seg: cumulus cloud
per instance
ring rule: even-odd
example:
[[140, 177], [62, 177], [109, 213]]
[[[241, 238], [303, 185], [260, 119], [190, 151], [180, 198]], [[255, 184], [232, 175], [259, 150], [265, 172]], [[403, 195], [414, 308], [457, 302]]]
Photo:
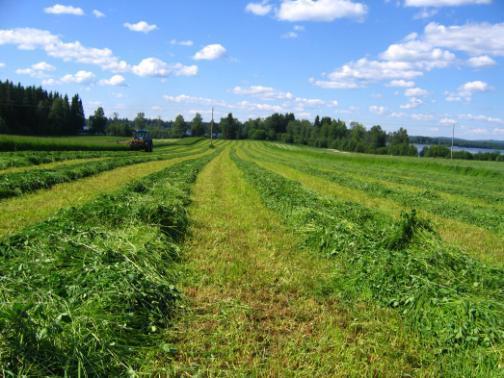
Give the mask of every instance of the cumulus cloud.
[[423, 103], [424, 102], [420, 99], [415, 97], [411, 97], [407, 103], [400, 105], [400, 108], [403, 109], [414, 109], [422, 105]]
[[94, 73], [84, 70], [80, 70], [74, 74], [69, 74], [65, 75], [59, 79], [50, 78], [42, 81], [42, 84], [50, 86], [50, 85], [73, 84], [77, 84], [86, 85], [94, 83], [96, 77]]
[[125, 84], [125, 78], [121, 75], [118, 74], [114, 75], [108, 79], [103, 79], [99, 81], [100, 86], [101, 85], [110, 86], [124, 86]]
[[131, 31], [147, 33], [148, 33], [158, 29], [157, 25], [153, 24], [150, 24], [145, 21], [140, 21], [138, 22], [133, 24], [127, 22], [122, 25]]
[[375, 114], [379, 115], [383, 115], [385, 111], [386, 110], [384, 106], [373, 105], [369, 107], [369, 111]]
[[492, 0], [405, 0], [405, 6], [410, 7], [440, 7], [453, 6], [472, 5], [491, 4]]
[[56, 4], [55, 5], [48, 7], [44, 8], [44, 12], [48, 14], [60, 15], [65, 14], [80, 16], [84, 16], [84, 11], [80, 8], [66, 5]]
[[451, 50], [461, 51], [474, 57], [469, 64], [484, 66], [490, 65], [493, 60], [489, 56], [504, 56], [504, 23], [498, 24], [489, 24], [483, 23], [458, 26], [445, 26], [435, 23], [429, 23], [424, 29], [423, 35], [412, 33], [406, 36], [401, 42], [392, 44], [383, 52], [379, 55], [379, 59], [362, 58], [348, 63], [328, 74], [324, 74], [322, 79], [309, 79], [312, 84], [325, 88], [342, 89], [363, 87], [371, 83], [385, 80], [408, 81], [434, 69], [445, 68], [457, 64], [457, 58]]
[[414, 81], [410, 81], [404, 80], [400, 79], [402, 80], [393, 80], [389, 82], [388, 86], [393, 87], [398, 87], [407, 88], [416, 86]]
[[32, 65], [32, 66], [28, 68], [24, 68], [16, 69], [16, 74], [28, 75], [35, 78], [43, 78], [48, 76], [48, 73], [55, 70], [55, 67], [43, 61], [42, 61]]
[[494, 123], [504, 125], [504, 119], [499, 118], [485, 115], [474, 115], [470, 113], [466, 114], [461, 114], [458, 116], [460, 119], [476, 121], [481, 121], [489, 123]]
[[171, 75], [180, 76], [193, 76], [197, 75], [198, 71], [198, 67], [194, 65], [190, 66], [186, 66], [179, 63], [173, 64], [169, 64], [157, 58], [150, 57], [144, 59], [137, 65], [132, 66], [132, 72], [139, 76], [146, 77], [166, 77]]
[[458, 26], [446, 26], [432, 22], [427, 25], [424, 30], [424, 40], [431, 45], [442, 48], [447, 48], [455, 50], [462, 51], [474, 56], [479, 55], [504, 56], [504, 23], [493, 24], [483, 23], [474, 23]]
[[193, 58], [196, 60], [215, 60], [220, 58], [224, 56], [225, 55], [227, 50], [220, 44], [211, 44], [206, 46], [196, 53]]
[[456, 119], [445, 117], [439, 120], [440, 125], [441, 124], [444, 125], [451, 126], [457, 123]]
[[194, 44], [192, 40], [181, 40], [173, 39], [169, 41], [171, 45], [175, 45], [189, 47], [193, 46], [193, 44]]
[[483, 56], [478, 56], [468, 59], [467, 64], [475, 68], [479, 68], [492, 66], [496, 64], [495, 60], [494, 60], [490, 57], [486, 55], [481, 55]]
[[452, 102], [459, 101], [463, 101], [470, 102], [474, 93], [482, 92], [486, 92], [490, 90], [490, 86], [486, 82], [480, 81], [471, 81], [473, 82], [468, 82], [460, 86], [456, 92], [447, 92], [445, 93], [447, 101]]
[[248, 3], [246, 6], [245, 10], [250, 13], [260, 16], [264, 16], [270, 13], [272, 9], [272, 6], [266, 1], [265, 1], [261, 3]]
[[171, 75], [180, 76], [195, 76], [198, 72], [198, 68], [195, 64], [187, 66], [180, 63], [168, 63], [156, 58], [147, 58], [143, 60], [137, 65], [131, 65], [115, 56], [110, 49], [106, 48], [101, 49], [83, 46], [80, 42], [63, 42], [59, 37], [44, 30], [28, 28], [17, 28], [19, 29], [0, 30], [0, 45], [7, 44], [17, 45], [19, 49], [43, 49], [47, 55], [67, 61], [95, 65], [100, 67], [104, 70], [117, 73], [128, 72], [132, 72], [140, 76], [154, 76], [163, 77]]
[[414, 88], [410, 88], [405, 90], [404, 95], [408, 97], [424, 97], [428, 95], [428, 91], [425, 91], [427, 90], [420, 88], [416, 87]]
[[350, 0], [283, 0], [277, 12], [278, 19], [285, 21], [297, 22], [302, 21], [315, 21], [330, 22], [342, 18], [363, 18], [367, 13], [367, 6], [361, 3], [357, 3]]
[[231, 92], [238, 95], [247, 95], [257, 97], [263, 99], [277, 99], [282, 100], [289, 99], [293, 99], [293, 94], [289, 92], [284, 92], [273, 89], [275, 88], [265, 86], [257, 85], [247, 87], [243, 87], [237, 86], [232, 89]]
[[102, 18], [106, 16], [104, 13], [96, 9], [93, 10], [93, 15], [97, 18]]
[[49, 56], [59, 58], [65, 61], [71, 61], [80, 63], [97, 65], [106, 70], [117, 71], [119, 72], [128, 70], [128, 64], [124, 61], [114, 56], [111, 50], [106, 48], [102, 49], [86, 47], [77, 41], [68, 43], [63, 41], [57, 36], [47, 31], [38, 29], [28, 28], [18, 28], [14, 29], [0, 30], [0, 45], [7, 44], [17, 45], [19, 49], [28, 50], [39, 49], [43, 49]]

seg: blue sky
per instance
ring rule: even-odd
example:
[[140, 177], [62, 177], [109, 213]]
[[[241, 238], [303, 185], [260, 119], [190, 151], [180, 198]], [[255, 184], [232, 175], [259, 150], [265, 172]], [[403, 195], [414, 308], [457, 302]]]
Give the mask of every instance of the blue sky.
[[404, 126], [413, 135], [448, 136], [454, 123], [458, 136], [471, 139], [504, 139], [504, 2], [496, 0], [295, 0], [243, 1], [239, 0], [101, 1], [0, 1], [0, 78], [43, 86], [48, 89], [70, 94], [80, 93], [88, 116], [100, 104], [109, 116], [115, 112], [131, 118], [140, 110], [151, 116], [170, 120], [180, 113], [190, 120], [199, 111], [208, 121], [211, 107], [215, 106], [217, 118], [231, 112], [241, 120], [269, 115], [273, 112], [294, 112], [298, 118], [313, 119], [317, 114], [361, 122], [368, 126], [378, 124], [390, 131]]

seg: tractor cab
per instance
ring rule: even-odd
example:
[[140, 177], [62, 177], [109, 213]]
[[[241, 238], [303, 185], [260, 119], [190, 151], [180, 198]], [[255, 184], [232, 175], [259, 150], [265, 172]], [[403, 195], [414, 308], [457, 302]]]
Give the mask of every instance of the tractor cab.
[[153, 143], [152, 138], [148, 131], [144, 130], [138, 130], [134, 131], [133, 136], [129, 144], [131, 150], [143, 150], [147, 152], [152, 152], [153, 150]]

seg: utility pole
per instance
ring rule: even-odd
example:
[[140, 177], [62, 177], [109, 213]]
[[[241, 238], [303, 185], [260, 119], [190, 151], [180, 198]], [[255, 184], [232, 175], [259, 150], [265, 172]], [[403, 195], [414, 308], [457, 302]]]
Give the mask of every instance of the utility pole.
[[453, 160], [453, 156], [454, 140], [454, 135], [455, 125], [455, 121], [452, 125], [452, 139], [451, 152], [450, 150], [451, 154], [451, 160]]
[[213, 134], [214, 118], [214, 109], [212, 106], [212, 117], [211, 124], [210, 137], [211, 141], [210, 145], [213, 146]]

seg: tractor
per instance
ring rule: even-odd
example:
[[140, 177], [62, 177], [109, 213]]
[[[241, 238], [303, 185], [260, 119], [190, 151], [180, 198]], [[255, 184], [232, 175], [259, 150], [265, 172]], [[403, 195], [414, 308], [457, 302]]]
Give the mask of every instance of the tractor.
[[153, 143], [152, 138], [148, 131], [144, 130], [135, 130], [132, 138], [129, 144], [130, 150], [143, 150], [146, 152], [153, 152]]

